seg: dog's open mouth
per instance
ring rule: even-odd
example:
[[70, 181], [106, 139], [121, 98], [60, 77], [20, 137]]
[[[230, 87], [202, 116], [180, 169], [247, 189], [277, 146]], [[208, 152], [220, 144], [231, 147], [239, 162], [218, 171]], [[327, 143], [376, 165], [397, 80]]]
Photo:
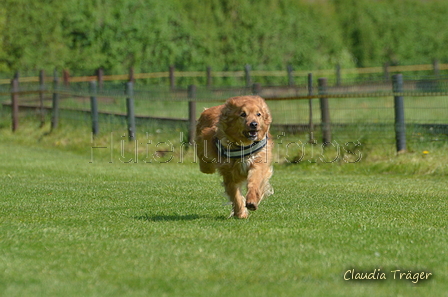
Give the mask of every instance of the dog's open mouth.
[[258, 131], [256, 130], [249, 130], [251, 131], [247, 131], [246, 130], [245, 135], [248, 139], [253, 140], [257, 139], [258, 133]]

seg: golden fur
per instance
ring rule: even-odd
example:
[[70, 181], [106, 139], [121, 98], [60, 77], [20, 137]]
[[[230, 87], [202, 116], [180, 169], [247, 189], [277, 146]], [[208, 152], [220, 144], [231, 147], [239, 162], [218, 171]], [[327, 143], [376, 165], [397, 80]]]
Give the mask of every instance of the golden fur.
[[[248, 218], [248, 213], [247, 209], [256, 210], [263, 197], [272, 193], [269, 181], [272, 174], [272, 147], [273, 143], [269, 134], [269, 130], [272, 119], [270, 112], [263, 98], [256, 96], [241, 96], [228, 99], [225, 104], [206, 109], [199, 118], [196, 129], [196, 135], [197, 154], [201, 172], [211, 174], [217, 170], [222, 175], [225, 191], [233, 205], [233, 216], [240, 218]], [[268, 137], [266, 146], [259, 151], [244, 157], [228, 158], [219, 154], [216, 143], [217, 139], [223, 147], [230, 150], [238, 150], [255, 142], [263, 140]], [[242, 196], [241, 188], [247, 182], [247, 190], [246, 199]]]

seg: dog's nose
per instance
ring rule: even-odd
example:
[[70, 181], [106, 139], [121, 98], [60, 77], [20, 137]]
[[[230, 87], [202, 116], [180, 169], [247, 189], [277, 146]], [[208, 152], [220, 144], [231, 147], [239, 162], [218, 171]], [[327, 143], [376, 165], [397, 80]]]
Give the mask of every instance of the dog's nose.
[[253, 129], [257, 128], [258, 124], [258, 123], [254, 121], [250, 123], [250, 128], [254, 128]]

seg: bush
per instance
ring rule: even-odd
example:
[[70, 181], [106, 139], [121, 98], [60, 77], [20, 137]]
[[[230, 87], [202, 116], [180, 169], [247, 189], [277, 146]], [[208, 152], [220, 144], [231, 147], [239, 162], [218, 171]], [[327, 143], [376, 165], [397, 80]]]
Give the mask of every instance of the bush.
[[209, 65], [215, 70], [241, 70], [245, 64], [251, 64], [254, 70], [284, 70], [287, 64], [292, 64], [294, 68], [310, 70], [331, 68], [338, 64], [345, 68], [357, 66], [378, 66], [385, 62], [396, 64], [429, 63], [431, 59], [448, 60], [448, 54], [444, 50], [448, 41], [448, 32], [440, 29], [448, 12], [448, 3], [440, 0], [425, 1], [415, 0], [369, 1], [363, 0], [307, 1], [281, 0], [223, 0], [157, 1], [117, 0], [89, 1], [5, 0], [0, 15], [0, 72], [13, 72], [19, 70], [23, 73], [43, 69], [50, 73], [55, 68], [69, 68], [72, 75], [91, 75], [96, 68], [103, 67], [106, 73], [123, 73], [133, 66], [136, 72], [167, 71], [169, 65], [173, 65], [179, 70], [204, 70]]

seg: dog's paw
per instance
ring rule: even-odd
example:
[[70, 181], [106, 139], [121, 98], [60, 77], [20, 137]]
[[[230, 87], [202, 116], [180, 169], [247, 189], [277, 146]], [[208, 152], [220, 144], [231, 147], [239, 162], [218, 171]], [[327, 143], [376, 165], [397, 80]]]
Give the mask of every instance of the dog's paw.
[[232, 210], [232, 211], [229, 217], [227, 218], [234, 218], [245, 219], [249, 217], [249, 213], [246, 207], [242, 212], [236, 213]]
[[234, 217], [241, 219], [245, 219], [249, 217], [249, 213], [247, 209], [245, 209], [242, 213], [234, 215], [236, 216]]
[[246, 204], [247, 209], [254, 211], [258, 209], [258, 205], [254, 203], [248, 202]]

